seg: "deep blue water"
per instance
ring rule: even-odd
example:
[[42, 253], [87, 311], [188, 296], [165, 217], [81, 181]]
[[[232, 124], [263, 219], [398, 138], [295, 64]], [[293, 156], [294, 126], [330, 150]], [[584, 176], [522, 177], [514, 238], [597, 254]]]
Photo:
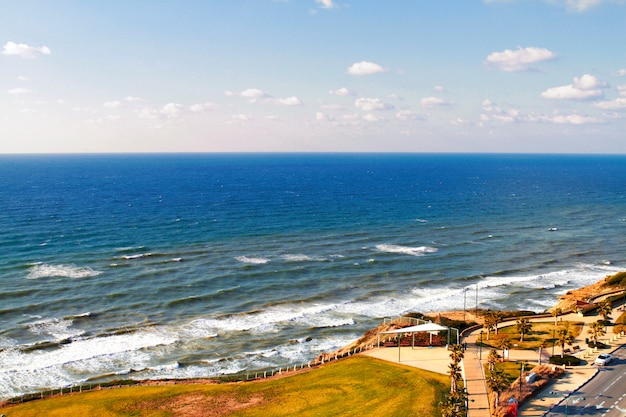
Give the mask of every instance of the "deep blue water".
[[350, 342], [385, 318], [413, 311], [429, 312], [463, 308], [465, 290], [472, 291], [466, 302], [474, 308], [476, 288], [480, 307], [541, 311], [555, 303], [557, 295], [626, 268], [626, 156], [354, 154], [222, 154], [202, 155], [0, 155], [0, 398], [119, 374], [134, 378], [194, 377], [299, 364]]

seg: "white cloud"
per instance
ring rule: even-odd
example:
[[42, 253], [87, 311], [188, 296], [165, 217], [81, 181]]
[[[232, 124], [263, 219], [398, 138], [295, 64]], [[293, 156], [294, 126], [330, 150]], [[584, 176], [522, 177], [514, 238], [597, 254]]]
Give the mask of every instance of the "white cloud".
[[578, 12], [582, 12], [588, 9], [601, 3], [603, 0], [566, 0], [566, 4], [568, 9], [573, 10]]
[[408, 110], [401, 110], [403, 111], [398, 111], [395, 115], [396, 118], [403, 121], [414, 120], [422, 119], [422, 117], [418, 114], [412, 111]]
[[444, 106], [451, 105], [452, 103], [446, 100], [436, 97], [426, 97], [421, 100], [421, 104], [423, 108], [431, 108], [440, 106]]
[[159, 114], [165, 117], [166, 118], [174, 118], [178, 117], [184, 108], [181, 104], [175, 103], [169, 103], [165, 105], [160, 109]]
[[488, 67], [496, 70], [500, 70], [508, 72], [518, 72], [531, 70], [531, 65], [535, 63], [552, 60], [557, 56], [554, 53], [545, 48], [531, 47], [519, 48], [515, 50], [506, 49], [501, 52], [494, 52], [487, 56], [486, 63]]
[[256, 99], [260, 98], [269, 97], [269, 95], [268, 95], [261, 90], [259, 89], [251, 88], [245, 90], [238, 94], [242, 97], [244, 97], [252, 99]]
[[343, 87], [338, 89], [329, 91], [329, 94], [339, 96], [351, 96], [357, 94], [347, 88]]
[[594, 106], [604, 110], [617, 110], [626, 109], [626, 97], [620, 97], [613, 100], [594, 103]]
[[328, 116], [321, 112], [316, 112], [315, 115], [316, 120], [319, 121], [323, 121], [330, 120], [330, 118]]
[[253, 117], [252, 116], [241, 113], [237, 114], [235, 114], [230, 117], [235, 121], [248, 121], [253, 119]]
[[290, 96], [292, 97], [283, 98], [276, 101], [277, 104], [285, 106], [297, 106], [302, 105], [302, 102], [298, 97], [294, 96]]
[[347, 73], [351, 75], [368, 75], [385, 72], [385, 69], [381, 66], [375, 63], [367, 61], [363, 61], [352, 64], [347, 70]]
[[577, 114], [572, 114], [568, 115], [560, 115], [554, 116], [547, 121], [557, 124], [569, 124], [576, 125], [591, 124], [595, 124], [602, 123], [602, 120], [592, 117], [584, 116]]
[[7, 91], [9, 92], [7, 93], [14, 95], [22, 95], [34, 93], [34, 91], [29, 89], [23, 88], [15, 88]]
[[368, 112], [375, 110], [385, 110], [392, 109], [393, 106], [384, 102], [377, 98], [359, 98], [355, 100], [355, 106], [361, 110]]
[[596, 77], [585, 73], [581, 78], [575, 77], [572, 84], [550, 88], [541, 93], [541, 97], [548, 99], [579, 100], [589, 100], [604, 97], [603, 89], [607, 88], [608, 84], [600, 80]]
[[377, 122], [381, 120], [380, 118], [370, 113], [363, 115], [363, 120], [370, 122]]
[[615, 73], [619, 76], [626, 76], [626, 68], [623, 68], [619, 70]]
[[443, 92], [445, 91], [445, 87], [441, 86], [436, 86], [435, 85], [434, 90], [438, 92]]
[[148, 101], [146, 100], [138, 97], [130, 96], [126, 96], [123, 100], [129, 103], [144, 103]]
[[23, 76], [18, 76], [18, 78], [17, 76], [18, 80], [23, 81], [28, 81], [29, 79], [27, 77]]
[[336, 6], [333, 1], [334, 0], [316, 0], [316, 3], [320, 5], [321, 8], [328, 9], [336, 7]]
[[[579, 12], [583, 12], [595, 6], [597, 6], [604, 2], [607, 2], [607, 0], [545, 0], [548, 4], [553, 4], [564, 7], [571, 11]], [[487, 3], [511, 3], [516, 0], [483, 0]], [[623, 3], [623, 0], [608, 0], [614, 3]]]
[[188, 109], [193, 113], [197, 113], [207, 111], [213, 110], [217, 107], [215, 103], [207, 102], [203, 103], [201, 103], [190, 105]]
[[118, 108], [122, 106], [122, 103], [119, 101], [111, 101], [103, 103], [103, 106], [109, 108], [113, 109]]
[[36, 47], [30, 46], [26, 44], [18, 44], [9, 41], [4, 45], [2, 53], [3, 55], [14, 56], [19, 56], [23, 58], [36, 58], [39, 54], [46, 55], [50, 55], [51, 51], [48, 47], [44, 46], [40, 47]]

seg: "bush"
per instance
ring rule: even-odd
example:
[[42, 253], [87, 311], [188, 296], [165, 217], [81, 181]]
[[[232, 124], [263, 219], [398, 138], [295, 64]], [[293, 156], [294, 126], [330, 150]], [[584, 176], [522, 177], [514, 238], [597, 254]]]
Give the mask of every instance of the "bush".
[[565, 355], [562, 359], [560, 355], [552, 355], [549, 362], [550, 364], [559, 365], [576, 366], [580, 365], [581, 361], [580, 359], [574, 356], [570, 355]]
[[615, 274], [611, 276], [607, 276], [604, 285], [607, 286], [619, 286], [626, 287], [626, 271], [622, 272], [620, 272]]

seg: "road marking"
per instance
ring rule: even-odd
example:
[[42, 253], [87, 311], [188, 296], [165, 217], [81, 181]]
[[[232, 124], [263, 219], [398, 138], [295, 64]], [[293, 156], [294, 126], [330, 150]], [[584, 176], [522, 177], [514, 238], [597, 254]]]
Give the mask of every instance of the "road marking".
[[605, 401], [601, 402], [600, 404], [596, 405], [596, 409], [601, 409], [603, 406], [605, 402]]

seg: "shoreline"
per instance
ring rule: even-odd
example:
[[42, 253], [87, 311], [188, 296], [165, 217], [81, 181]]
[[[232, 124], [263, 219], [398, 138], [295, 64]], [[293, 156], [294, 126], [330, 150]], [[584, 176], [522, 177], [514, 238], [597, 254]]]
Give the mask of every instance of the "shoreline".
[[[355, 354], [358, 349], [371, 346], [379, 331], [384, 327], [388, 328], [395, 325], [380, 325], [365, 332], [362, 337], [347, 345], [334, 351], [321, 353], [309, 363], [319, 362], [315, 365], [307, 368], [301, 367], [300, 369], [288, 367], [278, 373], [265, 377], [245, 381], [252, 382], [262, 381], [266, 379], [283, 378], [303, 372], [309, 372], [329, 361], [333, 358], [349, 356], [352, 350]], [[560, 296], [554, 306], [544, 311], [543, 315], [560, 308], [563, 314], [575, 311], [571, 307], [576, 305], [576, 300], [585, 301], [616, 291], [617, 289], [624, 290], [624, 286], [616, 285], [606, 285], [609, 278], [622, 274], [626, 277], [626, 272], [620, 272], [614, 275], [610, 275], [592, 284], [572, 290]], [[225, 383], [215, 377], [200, 377], [202, 378], [178, 379], [167, 378], [159, 379], [137, 380], [120, 380], [103, 383], [112, 387], [125, 385], [113, 385], [117, 382], [132, 381], [131, 385], [144, 386], [172, 385], [183, 384], [208, 384]], [[431, 318], [435, 316], [455, 321], [475, 322], [481, 326], [484, 321], [481, 314], [476, 315], [474, 310], [451, 310], [447, 311], [425, 313], [424, 316]], [[21, 397], [30, 396], [37, 400], [41, 393], [43, 399], [55, 397], [53, 393], [62, 390], [58, 388], [49, 390], [52, 395], [47, 398], [42, 392], [27, 394]], [[0, 402], [0, 408], [13, 404], [14, 398]], [[227, 383], [240, 383], [239, 379], [226, 382]], [[74, 390], [73, 395], [79, 392]], [[96, 383], [92, 385], [100, 385]]]

